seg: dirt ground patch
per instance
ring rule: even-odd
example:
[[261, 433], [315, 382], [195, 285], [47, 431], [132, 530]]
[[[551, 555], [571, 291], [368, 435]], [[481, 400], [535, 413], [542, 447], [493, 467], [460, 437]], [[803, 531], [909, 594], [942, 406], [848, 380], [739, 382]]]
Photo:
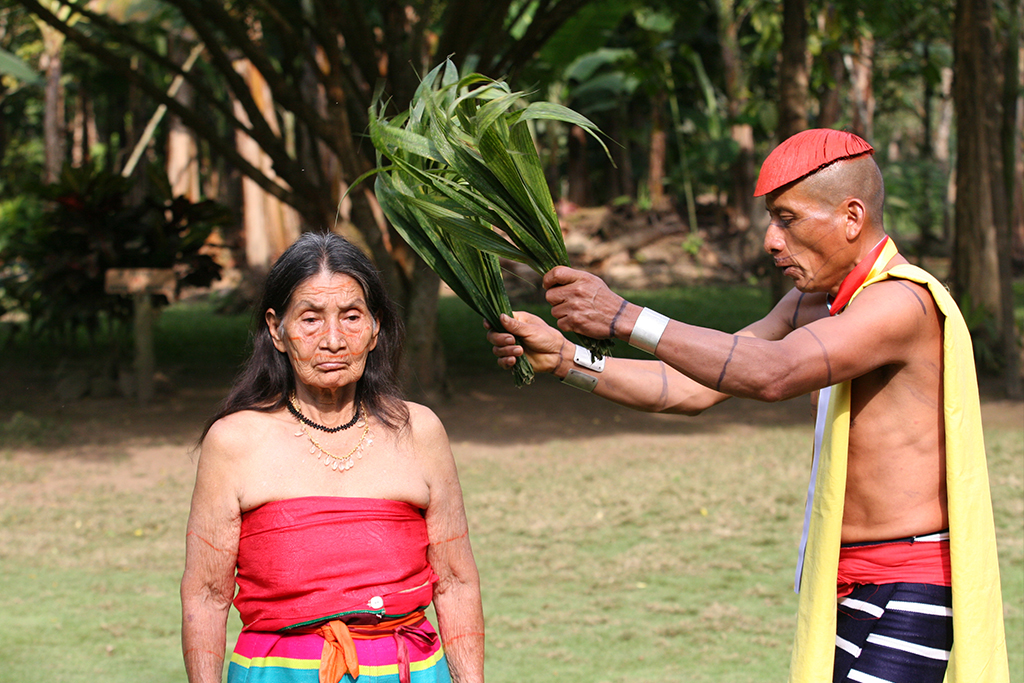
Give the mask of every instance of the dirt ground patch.
[[[211, 377], [183, 380], [145, 407], [123, 398], [98, 399], [88, 398], [60, 406], [49, 398], [44, 379], [26, 372], [10, 378], [12, 390], [0, 397], [0, 424], [11, 420], [19, 405], [34, 407], [23, 412], [37, 431], [27, 442], [0, 445], [0, 455], [45, 471], [35, 482], [41, 496], [95, 486], [141, 491], [167, 478], [190, 477], [195, 467], [195, 443], [203, 425], [227, 390], [227, 379]], [[497, 372], [453, 379], [451, 395], [433, 408], [445, 425], [457, 456], [463, 451], [482, 446], [504, 447], [583, 438], [697, 435], [729, 432], [741, 437], [765, 426], [806, 425], [808, 451], [810, 447], [812, 420], [809, 399], [802, 397], [774, 404], [736, 399], [726, 402], [697, 417], [644, 414], [568, 389], [552, 378], [542, 375], [532, 386], [516, 389], [509, 374]], [[1024, 403], [990, 398], [983, 400], [983, 422], [989, 428], [1019, 428], [1024, 422]]]

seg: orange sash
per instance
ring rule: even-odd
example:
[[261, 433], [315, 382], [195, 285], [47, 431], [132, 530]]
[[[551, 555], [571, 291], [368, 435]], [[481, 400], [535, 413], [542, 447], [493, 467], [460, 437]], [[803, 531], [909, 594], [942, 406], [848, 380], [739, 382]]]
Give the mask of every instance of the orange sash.
[[377, 624], [350, 625], [340, 620], [332, 620], [319, 626], [315, 631], [325, 639], [319, 670], [319, 683], [337, 683], [348, 672], [354, 680], [359, 678], [359, 665], [354, 639], [375, 639], [391, 636], [395, 637], [399, 672], [400, 683], [409, 683], [411, 679], [409, 658], [405, 638], [410, 637], [433, 640], [431, 636], [413, 628], [424, 621], [425, 617], [423, 611], [417, 611], [405, 617], [384, 621]]

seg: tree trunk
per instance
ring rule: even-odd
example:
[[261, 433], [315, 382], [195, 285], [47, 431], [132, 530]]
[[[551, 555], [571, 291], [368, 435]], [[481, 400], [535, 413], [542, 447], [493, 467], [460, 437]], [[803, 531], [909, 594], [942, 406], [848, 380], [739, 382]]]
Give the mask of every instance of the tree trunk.
[[1024, 42], [1021, 38], [1021, 24], [1024, 20], [1018, 13], [1018, 30], [1017, 71], [1018, 93], [1015, 105], [1016, 120], [1012, 126], [1016, 141], [1011, 140], [1010, 145], [1013, 154], [1010, 178], [1008, 182], [1013, 200], [1011, 216], [1012, 236], [1013, 273], [1018, 274], [1024, 271]]
[[918, 245], [918, 254], [923, 255], [937, 252], [940, 241], [936, 235], [934, 215], [932, 208], [932, 178], [936, 177], [932, 171], [936, 167], [933, 143], [934, 137], [932, 124], [935, 95], [932, 80], [928, 73], [930, 51], [928, 42], [925, 42], [923, 48], [923, 68], [922, 72], [923, 88], [923, 95], [921, 111], [922, 132], [919, 156], [925, 163], [921, 165], [922, 181], [922, 195], [917, 213], [917, 225], [919, 234]]
[[85, 88], [79, 90], [76, 100], [76, 104], [72, 130], [72, 141], [71, 160], [73, 166], [78, 167], [90, 161], [92, 147], [98, 140], [95, 117], [91, 97]]
[[1004, 195], [1002, 202], [997, 202], [997, 227], [999, 231], [1000, 281], [1000, 293], [1002, 304], [1001, 330], [1002, 354], [1005, 364], [1005, 387], [1008, 398], [1018, 400], [1022, 397], [1021, 354], [1015, 321], [1013, 283], [1013, 243], [1020, 224], [1014, 221], [1020, 216], [1022, 197], [1017, 191], [1017, 161], [1021, 155], [1022, 137], [1018, 122], [1017, 106], [1021, 96], [1020, 43], [1021, 8], [1018, 3], [1009, 3], [1006, 38], [1003, 42], [1003, 89], [1000, 140]]
[[[182, 196], [192, 202], [198, 202], [201, 196], [198, 141], [192, 130], [185, 126], [178, 116], [171, 114], [168, 119], [167, 160], [167, 173], [173, 197]], [[192, 88], [188, 82], [183, 82], [174, 98], [187, 107], [192, 107], [194, 98]], [[175, 62], [183, 62], [187, 56], [176, 41], [172, 47], [177, 48], [173, 57]]]
[[647, 186], [652, 209], [658, 211], [667, 209], [668, 201], [664, 189], [664, 182], [667, 157], [667, 134], [664, 123], [664, 92], [660, 92], [652, 102], [650, 146], [648, 158], [648, 173]]
[[[1000, 229], [997, 222], [1005, 205], [999, 141], [999, 99], [992, 94], [999, 92], [995, 71], [994, 36], [991, 0], [957, 0], [954, 30], [954, 98], [957, 115], [957, 161], [954, 247], [951, 268], [953, 291], [970, 319], [979, 314], [999, 327], [1003, 318], [1000, 281], [1003, 277], [999, 255]], [[988, 325], [974, 328], [976, 351], [987, 356], [985, 346], [993, 353], [999, 346], [999, 338], [988, 333]]]
[[421, 259], [416, 258], [408, 290], [409, 295], [405, 310], [406, 337], [402, 372], [403, 382], [406, 393], [411, 399], [433, 405], [442, 398], [446, 390], [446, 367], [444, 351], [438, 333], [438, 310], [440, 279]]
[[[256, 271], [266, 272], [277, 258], [300, 235], [300, 220], [296, 211], [265, 191], [249, 178], [245, 178], [242, 185], [243, 203], [243, 227], [248, 265]], [[273, 129], [278, 132], [271, 94], [259, 72], [247, 61], [241, 60], [235, 64], [237, 70], [247, 82], [254, 97]], [[271, 159], [250, 136], [240, 132], [235, 137], [240, 154], [271, 179], [278, 179], [272, 168]], [[250, 122], [247, 114], [242, 106], [235, 102], [235, 115], [248, 126]]]
[[[817, 128], [833, 128], [839, 120], [841, 115], [840, 88], [845, 80], [845, 68], [840, 46], [834, 40], [827, 40], [822, 49], [821, 59], [829, 76], [829, 80], [823, 85], [818, 95], [818, 106]], [[834, 32], [833, 26], [836, 21], [836, 6], [830, 2], [818, 15], [818, 33], [824, 36], [831, 36]]]
[[808, 91], [807, 42], [808, 24], [806, 16], [807, 12], [807, 0], [783, 0], [783, 46], [779, 71], [779, 89], [780, 93], [778, 134], [780, 142], [807, 128], [807, 97]]
[[875, 107], [875, 100], [873, 92], [873, 66], [875, 46], [875, 38], [866, 28], [865, 32], [854, 39], [854, 54], [845, 56], [847, 69], [851, 75], [853, 119], [851, 125], [852, 131], [871, 143], [873, 136], [873, 119]]
[[955, 197], [955, 168], [950, 165], [950, 142], [954, 116], [954, 105], [952, 93], [953, 75], [953, 69], [945, 66], [941, 71], [941, 102], [940, 113], [935, 131], [934, 154], [943, 175], [946, 179], [946, 190], [943, 197], [942, 230], [942, 242], [945, 248], [951, 248], [953, 231], [952, 224], [953, 220], [952, 216]]
[[191, 130], [183, 125], [179, 118], [172, 115], [168, 121], [169, 127], [167, 145], [167, 173], [171, 188], [174, 197], [182, 196], [192, 202], [197, 202], [201, 199], [199, 157], [199, 151], [197, 141]]
[[733, 236], [735, 246], [733, 250], [736, 261], [745, 268], [752, 267], [764, 256], [762, 247], [763, 237], [755, 227], [755, 218], [758, 202], [753, 196], [756, 180], [753, 130], [749, 123], [740, 123], [741, 116], [747, 104], [748, 97], [738, 37], [740, 18], [736, 16], [735, 2], [723, 2], [718, 5], [719, 36], [724, 72], [726, 107], [730, 121], [730, 137], [737, 144], [738, 153], [730, 168], [730, 190], [727, 201], [726, 212], [729, 223], [729, 234]]
[[1024, 41], [1021, 36], [1024, 9], [1017, 3], [1011, 3], [1008, 21], [1008, 30], [1004, 57], [1005, 61], [1003, 95], [1002, 143], [1005, 183], [1008, 190], [1008, 210], [1010, 225], [1012, 262], [1016, 270], [1024, 266]]
[[733, 124], [730, 128], [731, 139], [738, 145], [738, 155], [731, 168], [731, 196], [727, 212], [730, 224], [730, 232], [736, 236], [739, 247], [738, 262], [748, 268], [766, 255], [763, 249], [763, 233], [756, 219], [763, 211], [763, 206], [758, 210], [761, 200], [753, 196], [756, 183], [754, 136], [753, 128], [748, 124]]
[[[807, 100], [809, 79], [807, 63], [807, 37], [808, 29], [806, 0], [783, 0], [783, 46], [779, 70], [779, 87], [780, 93], [778, 139], [782, 141], [807, 128]], [[773, 301], [778, 302], [792, 286], [792, 282], [783, 276], [780, 270], [769, 263], [770, 281]]]
[[50, 183], [56, 182], [60, 174], [65, 158], [65, 92], [61, 83], [62, 71], [62, 56], [64, 36], [55, 29], [44, 25], [39, 27], [42, 33], [44, 49], [40, 59], [40, 66], [45, 75], [44, 106], [44, 152], [45, 156], [44, 175], [45, 182]]

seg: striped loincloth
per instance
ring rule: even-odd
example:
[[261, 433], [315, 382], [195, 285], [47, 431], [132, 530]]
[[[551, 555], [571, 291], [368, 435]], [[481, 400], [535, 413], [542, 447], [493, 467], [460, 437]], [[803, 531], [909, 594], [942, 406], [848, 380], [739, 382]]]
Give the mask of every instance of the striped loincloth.
[[833, 674], [834, 683], [849, 681], [860, 683], [941, 683], [945, 674], [953, 639], [952, 605], [948, 530], [932, 534], [880, 542], [844, 544], [840, 549], [835, 667]]
[[851, 681], [859, 683], [942, 683], [953, 641], [952, 591], [950, 587], [908, 583], [859, 586], [838, 603], [834, 682]]

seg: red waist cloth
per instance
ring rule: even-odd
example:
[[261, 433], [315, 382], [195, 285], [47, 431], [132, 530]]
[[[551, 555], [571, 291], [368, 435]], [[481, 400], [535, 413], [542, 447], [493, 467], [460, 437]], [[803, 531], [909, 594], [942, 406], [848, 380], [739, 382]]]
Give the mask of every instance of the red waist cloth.
[[375, 623], [381, 618], [400, 617], [423, 609], [430, 603], [437, 578], [427, 560], [428, 537], [422, 510], [407, 503], [380, 499], [334, 497], [304, 497], [268, 503], [242, 514], [236, 577], [238, 591], [234, 601], [246, 630], [275, 631], [311, 625], [329, 619], [342, 619], [350, 623]]
[[837, 592], [839, 598], [846, 597], [857, 585], [903, 583], [921, 583], [950, 587], [951, 583], [951, 571], [949, 541], [917, 541], [907, 540], [881, 542], [877, 544], [859, 544], [841, 547], [837, 578]]

